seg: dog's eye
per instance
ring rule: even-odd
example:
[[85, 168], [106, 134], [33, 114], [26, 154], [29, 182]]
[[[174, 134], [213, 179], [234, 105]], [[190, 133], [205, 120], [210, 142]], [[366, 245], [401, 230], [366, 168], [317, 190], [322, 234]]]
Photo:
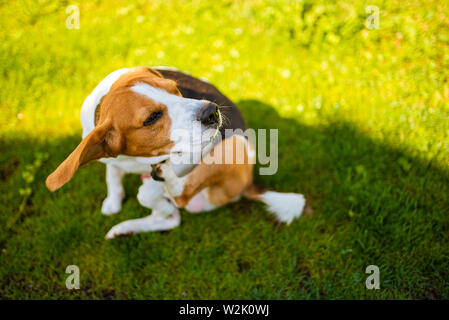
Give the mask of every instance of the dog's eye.
[[143, 126], [148, 126], [154, 123], [163, 116], [163, 112], [161, 111], [157, 111], [159, 112], [154, 112], [143, 122]]

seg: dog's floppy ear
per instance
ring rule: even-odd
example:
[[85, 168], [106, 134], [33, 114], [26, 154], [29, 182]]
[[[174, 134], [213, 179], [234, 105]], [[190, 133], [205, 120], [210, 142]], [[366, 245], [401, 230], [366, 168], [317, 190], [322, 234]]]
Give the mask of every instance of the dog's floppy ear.
[[54, 191], [58, 189], [68, 182], [73, 176], [79, 167], [80, 166], [90, 161], [108, 156], [105, 150], [105, 139], [106, 135], [110, 129], [110, 124], [107, 122], [96, 127], [90, 134], [86, 136], [76, 148], [59, 166], [54, 172], [47, 177], [46, 182], [46, 186], [50, 191]]

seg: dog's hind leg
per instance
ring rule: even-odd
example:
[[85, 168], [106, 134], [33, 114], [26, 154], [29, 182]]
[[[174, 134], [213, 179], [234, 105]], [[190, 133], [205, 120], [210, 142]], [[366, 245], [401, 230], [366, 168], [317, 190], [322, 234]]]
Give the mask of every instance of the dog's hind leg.
[[152, 179], [145, 179], [138, 192], [137, 199], [142, 206], [152, 209], [152, 214], [146, 217], [138, 219], [128, 220], [114, 226], [107, 234], [105, 238], [107, 239], [111, 239], [119, 235], [132, 234], [141, 232], [158, 231], [168, 230], [179, 226], [180, 222], [180, 215], [179, 210], [164, 194], [164, 189], [163, 184]]
[[[246, 188], [251, 185], [253, 176], [252, 172], [253, 166], [249, 157], [244, 139], [239, 137], [231, 137], [223, 141], [218, 145], [189, 173], [183, 177], [177, 177], [170, 163], [166, 162], [153, 166], [153, 170], [160, 178], [164, 179], [164, 185], [170, 195], [175, 202], [177, 207], [186, 209], [191, 212], [207, 211], [226, 204], [239, 198]], [[226, 155], [230, 155], [230, 161], [226, 164]], [[237, 150], [241, 150], [240, 157]], [[211, 161], [215, 158], [217, 162]]]
[[110, 164], [106, 164], [106, 176], [107, 192], [107, 196], [103, 202], [101, 212], [106, 215], [111, 215], [117, 213], [121, 210], [122, 201], [125, 195], [123, 186], [122, 185], [122, 179], [124, 175], [124, 171], [120, 168]]
[[179, 226], [180, 222], [180, 213], [176, 209], [176, 212], [168, 217], [154, 210], [152, 214], [144, 218], [128, 220], [116, 225], [109, 231], [105, 237], [105, 239], [110, 239], [114, 238], [119, 235], [124, 235], [138, 233], [142, 232], [157, 231], [162, 231], [171, 229]]

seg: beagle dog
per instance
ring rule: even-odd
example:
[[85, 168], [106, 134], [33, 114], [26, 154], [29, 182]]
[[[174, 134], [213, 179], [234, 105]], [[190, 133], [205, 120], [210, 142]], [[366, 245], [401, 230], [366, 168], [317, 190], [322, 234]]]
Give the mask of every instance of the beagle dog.
[[[46, 180], [48, 190], [55, 191], [71, 179], [80, 166], [94, 160], [98, 160], [106, 164], [107, 195], [102, 205], [102, 214], [111, 215], [120, 211], [124, 193], [122, 179], [125, 173], [142, 174], [143, 182], [138, 191], [137, 199], [142, 206], [152, 209], [152, 214], [143, 218], [125, 221], [113, 227], [106, 235], [107, 240], [119, 235], [172, 229], [180, 224], [179, 207], [191, 212], [208, 211], [237, 200], [242, 196], [264, 202], [278, 220], [288, 224], [301, 215], [306, 201], [301, 194], [273, 192], [257, 187], [253, 182], [253, 169], [255, 161], [255, 146], [242, 134], [225, 135], [226, 131], [241, 132], [246, 131], [246, 123], [236, 105], [209, 83], [173, 69], [160, 67], [153, 68], [138, 67], [114, 71], [101, 81], [84, 102], [81, 112], [81, 121], [83, 129], [83, 140]], [[243, 150], [240, 154], [241, 159], [237, 159], [238, 150]]]

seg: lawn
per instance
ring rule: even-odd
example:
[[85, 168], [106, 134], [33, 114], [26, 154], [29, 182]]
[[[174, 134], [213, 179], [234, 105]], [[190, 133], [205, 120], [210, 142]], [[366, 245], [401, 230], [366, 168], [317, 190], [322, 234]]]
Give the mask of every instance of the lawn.
[[[68, 1], [0, 1], [0, 298], [5, 299], [368, 299], [449, 299], [449, 1], [232, 1], [163, 1], [80, 1], [80, 29], [66, 28]], [[134, 174], [125, 177], [126, 198], [122, 212], [109, 218], [99, 212], [106, 193], [104, 164], [96, 162], [83, 167], [67, 185], [53, 194], [46, 189], [44, 180], [81, 140], [79, 113], [83, 101], [101, 79], [118, 67], [169, 65], [208, 79], [240, 107], [251, 128], [279, 128], [279, 169], [276, 175], [255, 177], [258, 183], [268, 188], [305, 194], [311, 209], [288, 227], [275, 222], [260, 204], [246, 199], [209, 213], [194, 215], [182, 212], [182, 226], [168, 232], [142, 234], [106, 241], [103, 237], [112, 226], [124, 220], [151, 214], [135, 200], [140, 178]], [[365, 286], [367, 265], [378, 265], [380, 272], [380, 290], [368, 290]], [[67, 265], [77, 265], [80, 270], [80, 290], [68, 290], [65, 285]], [[367, 4], [379, 7], [379, 29], [369, 29], [365, 26]]]

